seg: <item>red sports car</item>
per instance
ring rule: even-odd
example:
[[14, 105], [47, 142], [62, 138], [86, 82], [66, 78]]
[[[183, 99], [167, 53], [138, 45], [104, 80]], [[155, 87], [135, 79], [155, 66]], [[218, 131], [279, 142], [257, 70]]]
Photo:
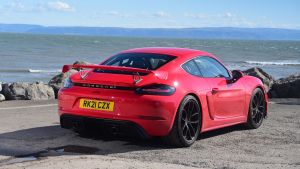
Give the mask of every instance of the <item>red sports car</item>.
[[72, 68], [81, 70], [66, 80], [63, 88], [59, 91], [58, 102], [61, 127], [78, 129], [84, 131], [86, 125], [92, 123], [113, 131], [134, 131], [144, 137], [155, 136], [161, 136], [172, 145], [182, 147], [192, 145], [198, 137], [199, 133], [242, 123], [251, 128], [259, 128], [267, 114], [267, 96], [262, 82], [257, 78], [245, 75], [240, 71], [235, 70], [231, 71], [224, 66], [221, 61], [211, 54], [204, 51], [180, 48], [137, 48], [123, 51], [109, 58], [98, 65], [64, 65], [63, 73]]

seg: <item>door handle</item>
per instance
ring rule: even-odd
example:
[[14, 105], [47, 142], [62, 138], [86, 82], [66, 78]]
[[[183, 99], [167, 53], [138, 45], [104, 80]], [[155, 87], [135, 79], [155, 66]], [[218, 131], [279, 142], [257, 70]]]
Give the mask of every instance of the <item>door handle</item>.
[[217, 88], [212, 88], [212, 94], [215, 94], [219, 92], [220, 90]]

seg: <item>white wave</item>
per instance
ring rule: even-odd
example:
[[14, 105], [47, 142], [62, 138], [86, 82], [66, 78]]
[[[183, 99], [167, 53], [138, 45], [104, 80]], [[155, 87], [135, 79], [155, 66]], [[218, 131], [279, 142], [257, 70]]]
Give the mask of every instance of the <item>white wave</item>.
[[255, 65], [277, 65], [281, 66], [288, 65], [300, 65], [300, 62], [296, 60], [285, 60], [281, 61], [245, 61], [244, 63]]
[[33, 73], [57, 73], [61, 71], [62, 70], [47, 70], [33, 69], [28, 69], [28, 72]]
[[0, 69], [1, 74], [2, 73], [6, 73], [4, 72], [9, 73], [57, 73], [62, 71], [58, 69], [54, 70], [56, 69], [48, 70], [32, 69]]

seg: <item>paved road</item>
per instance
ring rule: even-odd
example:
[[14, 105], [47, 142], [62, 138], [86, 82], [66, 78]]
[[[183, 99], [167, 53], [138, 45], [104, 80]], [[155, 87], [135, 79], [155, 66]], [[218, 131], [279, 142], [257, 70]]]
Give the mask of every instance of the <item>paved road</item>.
[[174, 149], [163, 146], [159, 140], [153, 139], [145, 141], [120, 137], [92, 135], [88, 137], [80, 137], [72, 131], [59, 128], [58, 117], [56, 111], [56, 100], [35, 102], [31, 101], [9, 101], [0, 103], [0, 168], [102, 168], [202, 168], [300, 168], [300, 107], [299, 100], [288, 99], [276, 100], [270, 106], [270, 115], [261, 128], [254, 130], [246, 130], [238, 126], [228, 128], [202, 134], [200, 139], [190, 148], [184, 148]]

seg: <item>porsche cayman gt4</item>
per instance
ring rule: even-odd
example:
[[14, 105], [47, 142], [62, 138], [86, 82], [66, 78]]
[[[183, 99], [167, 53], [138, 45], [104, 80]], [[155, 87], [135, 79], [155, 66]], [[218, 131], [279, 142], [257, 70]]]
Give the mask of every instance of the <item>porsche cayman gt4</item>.
[[241, 71], [235, 70], [231, 71], [225, 67], [220, 60], [211, 54], [204, 51], [180, 48], [140, 48], [122, 51], [99, 64], [91, 65], [64, 65], [63, 73], [72, 68], [81, 70], [79, 72], [71, 75], [65, 82], [64, 87], [60, 89], [58, 96], [58, 104], [61, 127], [66, 128], [73, 128], [81, 132], [87, 131], [86, 126], [92, 123], [107, 129], [113, 129], [105, 131], [133, 131], [144, 137], [160, 136], [171, 145], [180, 147], [189, 146], [193, 144], [200, 133], [237, 124], [244, 124], [251, 128], [259, 128], [267, 114], [267, 96], [262, 82], [254, 77], [244, 75]]

